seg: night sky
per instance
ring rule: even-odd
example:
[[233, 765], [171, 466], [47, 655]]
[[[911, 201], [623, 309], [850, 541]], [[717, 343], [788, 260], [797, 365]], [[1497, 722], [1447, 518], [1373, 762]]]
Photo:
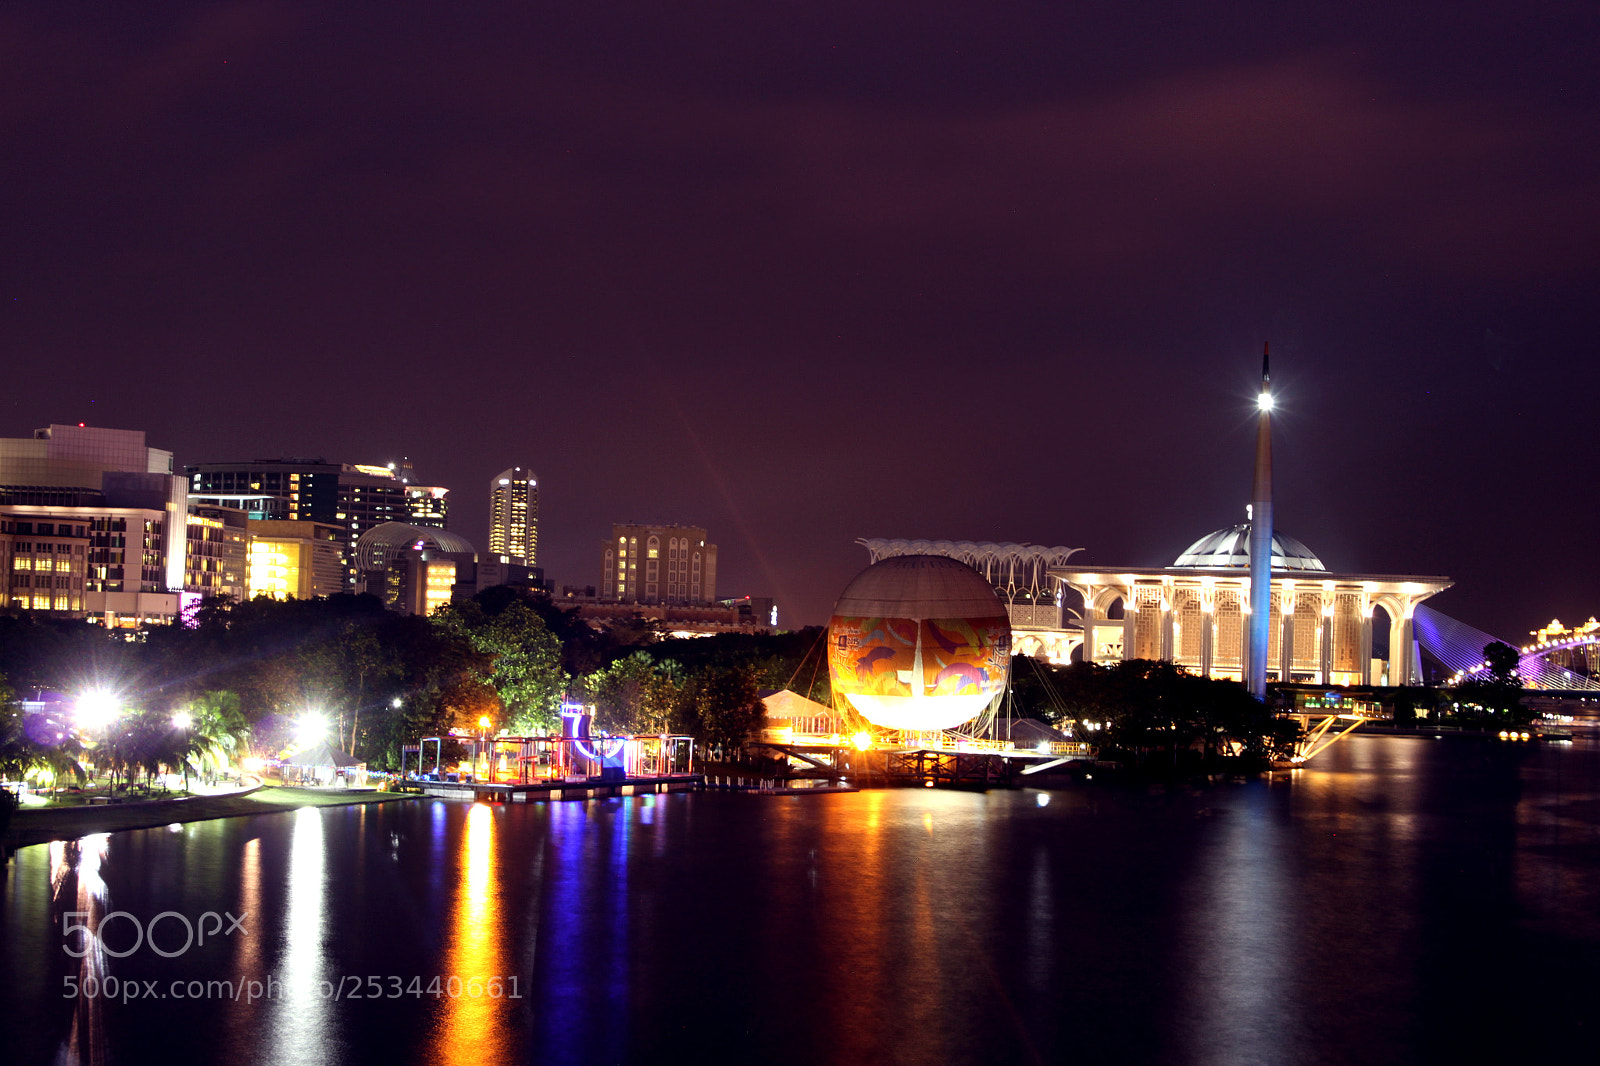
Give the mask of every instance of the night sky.
[[1600, 285], [1600, 6], [1581, 3], [1466, 4], [919, 2], [90, 4], [48, 0], [0, 7], [0, 268], [5, 368], [0, 437], [61, 421], [141, 430], [183, 463], [297, 455], [369, 463], [410, 455], [422, 481], [452, 488], [453, 529], [484, 546], [489, 478], [508, 465], [531, 465], [541, 479], [540, 561], [557, 584], [598, 582], [598, 544], [616, 520], [703, 524], [720, 548], [719, 593], [776, 595], [785, 624], [819, 623], [866, 556], [857, 536], [1019, 541], [1080, 547], [1082, 565], [1164, 565], [1200, 535], [1242, 519], [1250, 488], [1254, 378], [1269, 339], [1276, 387], [1277, 523], [1339, 571], [1444, 574], [1458, 582], [1432, 606], [1504, 637], [1600, 612], [1596, 541], [1596, 308]]

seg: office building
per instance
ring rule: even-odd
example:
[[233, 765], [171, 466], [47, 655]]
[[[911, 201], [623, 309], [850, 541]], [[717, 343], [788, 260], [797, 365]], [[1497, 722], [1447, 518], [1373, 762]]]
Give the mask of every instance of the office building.
[[249, 536], [247, 578], [249, 597], [264, 596], [276, 599], [308, 599], [346, 591], [344, 537], [346, 528], [341, 524], [299, 520], [252, 519], [247, 522]]
[[247, 515], [239, 509], [191, 503], [188, 507], [184, 591], [206, 598], [227, 596], [237, 602], [248, 598], [247, 574], [249, 533]]
[[707, 604], [715, 602], [717, 547], [707, 543], [705, 528], [670, 525], [615, 524], [610, 538], [602, 544], [601, 601], [653, 604]]
[[54, 424], [36, 432], [32, 438], [0, 440], [0, 564], [7, 579], [0, 589], [0, 606], [88, 618], [118, 628], [175, 619], [185, 585], [186, 513], [182, 478], [174, 476], [172, 452], [146, 446], [144, 432]]
[[380, 597], [391, 610], [418, 615], [431, 614], [446, 603], [463, 601], [494, 585], [514, 585], [535, 589], [545, 588], [540, 570], [519, 563], [505, 562], [495, 555], [480, 557], [469, 542], [451, 532], [398, 522], [384, 524], [364, 533], [357, 543], [356, 556], [360, 590]]
[[[363, 532], [388, 521], [406, 521], [411, 517], [413, 505], [409, 488], [390, 466], [331, 463], [319, 458], [287, 458], [241, 462], [188, 464], [189, 494], [196, 501], [244, 509], [252, 520], [312, 522], [340, 526], [345, 571], [344, 591], [355, 589], [354, 545]], [[437, 511], [438, 521], [444, 521], [443, 495], [427, 503]]]
[[514, 467], [502, 471], [490, 481], [490, 501], [489, 554], [502, 557], [507, 561], [532, 566], [537, 565], [538, 519], [538, 481], [530, 468]]

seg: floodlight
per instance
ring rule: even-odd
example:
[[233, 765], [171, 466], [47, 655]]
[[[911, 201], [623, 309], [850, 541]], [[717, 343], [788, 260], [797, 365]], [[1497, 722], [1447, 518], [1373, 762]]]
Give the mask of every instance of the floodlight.
[[296, 724], [295, 729], [296, 738], [302, 744], [310, 744], [322, 739], [326, 732], [328, 725], [326, 717], [318, 712], [311, 712], [302, 716]]

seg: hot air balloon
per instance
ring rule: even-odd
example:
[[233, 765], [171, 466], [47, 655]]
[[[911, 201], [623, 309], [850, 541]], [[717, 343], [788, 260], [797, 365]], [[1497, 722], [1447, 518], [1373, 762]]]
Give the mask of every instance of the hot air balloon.
[[943, 556], [911, 555], [885, 558], [859, 573], [846, 587], [836, 603], [828, 628], [829, 666], [834, 693], [841, 694], [869, 721], [884, 728], [911, 731], [946, 730], [974, 718], [1006, 688], [1011, 638], [1007, 609], [982, 574], [960, 561]]

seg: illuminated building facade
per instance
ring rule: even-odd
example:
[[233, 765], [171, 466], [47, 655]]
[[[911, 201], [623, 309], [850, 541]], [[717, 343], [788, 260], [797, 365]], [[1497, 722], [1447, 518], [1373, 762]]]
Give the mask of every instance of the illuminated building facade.
[[171, 452], [146, 446], [144, 432], [56, 424], [36, 431], [32, 438], [0, 440], [0, 562], [6, 579], [0, 590], [0, 605], [93, 620], [115, 628], [175, 619], [185, 581], [186, 518], [182, 478], [174, 476]]
[[[1054, 568], [1050, 574], [1083, 602], [1083, 660], [1102, 664], [1136, 658], [1168, 660], [1202, 675], [1243, 680], [1248, 660], [1251, 609], [1250, 523], [1244, 523], [1201, 538], [1167, 568]], [[1417, 605], [1453, 584], [1438, 576], [1333, 574], [1301, 542], [1276, 531], [1272, 538], [1266, 679], [1330, 685], [1412, 684], [1420, 681], [1413, 631], [1413, 615]], [[1380, 610], [1388, 618], [1388, 661], [1372, 658], [1375, 613]]]
[[249, 536], [247, 578], [248, 595], [252, 598], [259, 595], [277, 599], [307, 599], [346, 591], [343, 538], [345, 530], [342, 525], [301, 520], [251, 520], [247, 523]]
[[[361, 533], [387, 521], [407, 521], [414, 507], [409, 488], [392, 466], [331, 463], [321, 459], [284, 458], [231, 463], [204, 463], [187, 465], [188, 492], [196, 502], [243, 508], [252, 520], [303, 521], [340, 526], [345, 571], [344, 592], [355, 587], [354, 546]], [[443, 495], [426, 505], [438, 509], [440, 522], [444, 520]]]
[[90, 517], [73, 513], [68, 509], [0, 507], [0, 563], [6, 580], [0, 591], [0, 606], [77, 617], [83, 615]]
[[490, 501], [489, 554], [500, 557], [509, 562], [533, 566], [537, 564], [539, 505], [537, 478], [529, 468], [513, 467], [500, 472], [490, 481]]
[[717, 546], [707, 543], [705, 528], [668, 525], [614, 524], [610, 538], [601, 544], [602, 566], [600, 600], [652, 604], [707, 604], [715, 602]]
[[194, 504], [188, 506], [184, 590], [205, 597], [228, 596], [239, 602], [248, 597], [246, 574], [248, 559], [248, 520], [244, 512], [237, 509]]
[[414, 525], [442, 529], [446, 529], [448, 524], [448, 488], [436, 486], [422, 486], [408, 485], [406, 490], [407, 498], [407, 522]]

